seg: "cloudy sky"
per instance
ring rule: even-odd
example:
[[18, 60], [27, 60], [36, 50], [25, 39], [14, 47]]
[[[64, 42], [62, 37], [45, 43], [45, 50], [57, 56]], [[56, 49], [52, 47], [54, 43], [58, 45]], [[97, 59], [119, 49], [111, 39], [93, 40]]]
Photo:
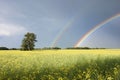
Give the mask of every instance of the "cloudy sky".
[[[115, 15], [120, 14], [120, 0], [0, 0], [0, 46], [5, 46], [11, 48], [15, 47], [18, 48], [20, 47], [22, 39], [23, 39], [25, 33], [28, 32], [32, 32], [36, 34], [38, 42], [36, 43], [36, 47], [48, 47], [52, 46], [67, 47], [72, 47], [88, 32], [95, 26], [110, 18]], [[116, 48], [120, 48], [120, 18], [119, 16], [113, 20], [110, 21], [94, 32], [85, 39], [79, 46], [98, 47]]]

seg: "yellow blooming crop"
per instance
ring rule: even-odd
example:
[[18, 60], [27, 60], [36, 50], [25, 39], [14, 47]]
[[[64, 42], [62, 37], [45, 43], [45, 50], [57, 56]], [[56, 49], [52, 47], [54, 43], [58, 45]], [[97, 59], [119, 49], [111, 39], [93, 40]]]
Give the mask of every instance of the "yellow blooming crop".
[[89, 50], [44, 50], [26, 51], [13, 50], [4, 51], [0, 51], [0, 80], [73, 80], [97, 80], [120, 80], [120, 50], [114, 49], [93, 49]]

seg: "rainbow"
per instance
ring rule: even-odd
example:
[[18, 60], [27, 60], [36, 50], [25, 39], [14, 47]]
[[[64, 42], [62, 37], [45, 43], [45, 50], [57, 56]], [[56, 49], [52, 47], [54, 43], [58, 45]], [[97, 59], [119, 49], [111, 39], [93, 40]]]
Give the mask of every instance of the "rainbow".
[[71, 20], [67, 22], [63, 28], [58, 34], [52, 43], [51, 47], [56, 47], [56, 45], [61, 38], [68, 29], [69, 28], [70, 28], [76, 19], [79, 18], [79, 15], [78, 15], [74, 16], [74, 17], [70, 19]]
[[117, 14], [113, 16], [102, 22], [94, 27], [82, 36], [79, 40], [75, 45], [74, 47], [79, 47], [83, 42], [85, 40], [94, 32], [98, 29], [101, 28], [101, 27], [115, 19], [120, 17], [120, 14]]

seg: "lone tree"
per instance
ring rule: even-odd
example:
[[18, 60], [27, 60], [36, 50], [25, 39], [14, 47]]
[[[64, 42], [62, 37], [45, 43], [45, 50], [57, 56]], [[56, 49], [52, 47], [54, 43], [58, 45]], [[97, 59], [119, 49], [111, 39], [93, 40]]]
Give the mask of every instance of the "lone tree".
[[34, 50], [35, 42], [37, 42], [36, 37], [37, 36], [33, 33], [28, 33], [30, 32], [26, 33], [23, 40], [22, 41], [21, 49], [24, 50]]

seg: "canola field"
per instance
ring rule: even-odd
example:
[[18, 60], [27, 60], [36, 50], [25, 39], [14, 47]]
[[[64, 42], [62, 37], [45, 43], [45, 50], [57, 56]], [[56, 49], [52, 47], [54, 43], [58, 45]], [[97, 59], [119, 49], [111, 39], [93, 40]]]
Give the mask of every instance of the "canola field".
[[118, 49], [97, 49], [93, 50], [44, 50], [26, 51], [13, 50], [4, 51], [0, 51], [0, 80], [120, 80], [120, 50]]

